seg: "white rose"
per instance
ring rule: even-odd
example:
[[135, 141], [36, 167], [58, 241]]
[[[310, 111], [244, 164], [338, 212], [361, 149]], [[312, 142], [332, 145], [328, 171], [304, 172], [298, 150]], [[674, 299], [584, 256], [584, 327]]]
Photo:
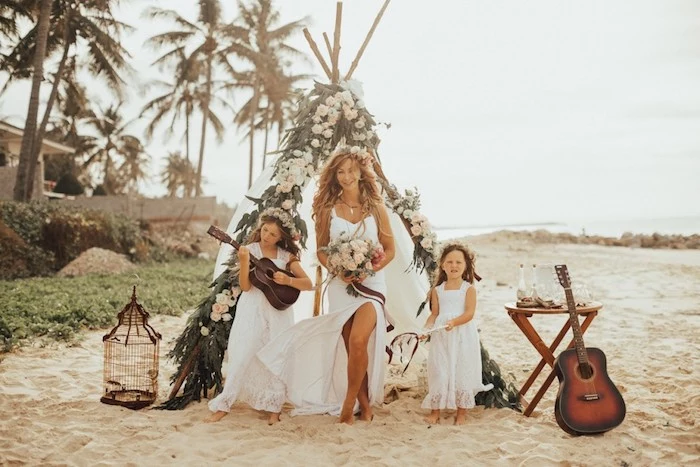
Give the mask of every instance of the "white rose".
[[303, 154], [301, 150], [296, 149], [292, 151], [292, 153], [294, 156], [299, 157]]
[[337, 102], [335, 98], [332, 96], [328, 96], [325, 101], [325, 104], [330, 107], [333, 107], [336, 103]]
[[350, 150], [351, 153], [354, 154], [358, 154], [360, 151], [360, 147], [358, 146], [352, 146]]
[[203, 326], [200, 328], [200, 332], [202, 336], [208, 336], [210, 333], [209, 329], [205, 326]]
[[316, 123], [320, 123], [322, 121], [321, 117], [317, 116], [314, 116], [312, 119], [313, 122]]
[[333, 130], [331, 129], [327, 129], [323, 131], [322, 134], [325, 138], [331, 138], [333, 134]]
[[365, 104], [363, 100], [361, 99], [360, 99], [355, 102], [355, 108], [357, 108], [361, 109], [365, 108]]
[[358, 114], [357, 110], [351, 109], [351, 110], [344, 112], [346, 119], [350, 121], [355, 120], [353, 119], [357, 118]]
[[365, 122], [362, 118], [355, 122], [354, 126], [359, 129], [363, 128], [365, 126]]
[[213, 311], [210, 315], [210, 319], [215, 322], [217, 322], [221, 320], [222, 316], [222, 314], [218, 313]]
[[422, 239], [420, 243], [423, 248], [427, 250], [427, 249], [431, 248], [432, 244], [432, 240], [431, 239], [426, 237], [427, 238]]
[[401, 206], [399, 206], [396, 208], [396, 212], [399, 214], [401, 214], [404, 210], [405, 209]]
[[223, 322], [224, 321], [228, 321], [232, 320], [232, 315], [228, 313], [226, 313], [222, 315]]
[[282, 201], [281, 207], [286, 210], [291, 210], [294, 206], [294, 200], [290, 199], [288, 199], [283, 202]]
[[237, 297], [242, 293], [242, 289], [240, 287], [236, 286], [231, 289], [231, 293], [233, 297]]
[[318, 116], [322, 117], [328, 115], [329, 109], [329, 107], [323, 104], [319, 104], [319, 105], [316, 110], [315, 114]]
[[323, 132], [324, 128], [321, 124], [316, 124], [312, 126], [312, 133], [316, 134], [320, 134]]
[[413, 214], [413, 211], [409, 209], [407, 209], [403, 212], [403, 216], [406, 218], [410, 219]]
[[317, 148], [321, 146], [321, 145], [318, 139], [312, 139], [310, 144], [311, 144], [312, 147]]
[[354, 105], [354, 101], [352, 95], [352, 93], [348, 90], [346, 90], [341, 93], [340, 93], [342, 98], [348, 106], [352, 106]]

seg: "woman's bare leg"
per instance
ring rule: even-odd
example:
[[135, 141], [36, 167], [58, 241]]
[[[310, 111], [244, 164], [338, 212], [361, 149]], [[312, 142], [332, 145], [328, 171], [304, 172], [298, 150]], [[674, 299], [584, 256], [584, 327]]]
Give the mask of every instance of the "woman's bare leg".
[[368, 376], [366, 372], [357, 398], [360, 406], [361, 413], [359, 419], [365, 421], [372, 421], [373, 413], [369, 399], [368, 386]]
[[368, 355], [367, 346], [372, 332], [376, 326], [376, 313], [374, 307], [371, 303], [365, 303], [355, 312], [349, 337], [348, 356], [348, 387], [346, 397], [342, 407], [339, 422], [349, 424], [353, 424], [353, 411], [355, 402], [358, 397], [362, 383], [366, 375], [368, 364]]

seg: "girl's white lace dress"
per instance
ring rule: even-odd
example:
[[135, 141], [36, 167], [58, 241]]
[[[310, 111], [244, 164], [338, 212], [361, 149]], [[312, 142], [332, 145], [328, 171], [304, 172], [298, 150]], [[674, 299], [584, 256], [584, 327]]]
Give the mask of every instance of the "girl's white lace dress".
[[[228, 342], [228, 362], [226, 366], [226, 377], [223, 391], [208, 404], [211, 411], [224, 411], [229, 412], [231, 407], [236, 401], [248, 403], [254, 409], [272, 412], [280, 412], [285, 400], [285, 389], [283, 383], [259, 365], [252, 364], [256, 353], [274, 338], [294, 324], [294, 315], [291, 307], [281, 311], [274, 308], [259, 289], [253, 286], [250, 290], [242, 293], [238, 300], [235, 317], [231, 329]], [[285, 269], [291, 255], [286, 251], [278, 247], [276, 258], [271, 260], [281, 269]], [[248, 245], [250, 253], [257, 258], [264, 257], [258, 242]]]
[[[479, 338], [475, 316], [470, 322], [456, 327], [449, 331], [443, 329], [431, 333], [429, 355], [427, 365], [429, 391], [422, 404], [422, 408], [431, 409], [444, 409], [471, 408], [475, 406], [475, 395], [479, 392], [492, 389], [493, 385], [482, 384], [482, 364]], [[459, 290], [445, 290], [445, 282], [436, 287], [439, 303], [439, 313], [434, 327], [445, 325], [447, 321], [463, 314], [467, 289], [473, 286], [464, 280]]]
[[[301, 321], [280, 335], [258, 353], [258, 358], [271, 372], [283, 380], [287, 389], [287, 398], [295, 406], [292, 415], [329, 413], [335, 415], [339, 414], [347, 389], [347, 353], [342, 335], [343, 326], [363, 303], [373, 303], [378, 321], [368, 343], [369, 362], [367, 371], [370, 402], [374, 405], [383, 403], [384, 389], [386, 331], [388, 318], [382, 306], [372, 299], [352, 296], [346, 291], [346, 284], [338, 278], [332, 278], [328, 284], [327, 289], [329, 308], [325, 314]], [[376, 219], [371, 216], [358, 223], [352, 223], [337, 216], [334, 209], [331, 214], [330, 233], [331, 239], [337, 238], [343, 232], [379, 243]], [[375, 291], [387, 294], [383, 270], [368, 278], [362, 284]]]

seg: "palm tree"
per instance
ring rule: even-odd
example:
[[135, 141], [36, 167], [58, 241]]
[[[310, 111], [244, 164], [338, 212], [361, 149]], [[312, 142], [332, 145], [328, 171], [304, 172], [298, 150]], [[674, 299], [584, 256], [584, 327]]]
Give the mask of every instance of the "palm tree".
[[16, 0], [0, 0], [0, 38], [4, 37], [8, 39], [16, 38], [18, 31], [17, 22], [20, 17], [31, 19], [31, 14], [30, 12], [23, 3]]
[[171, 152], [168, 156], [165, 167], [161, 172], [161, 178], [168, 192], [168, 196], [173, 197], [177, 196], [190, 197], [196, 191], [196, 170], [189, 159], [178, 152]]
[[[81, 42], [85, 43], [91, 73], [104, 79], [112, 90], [121, 98], [124, 81], [119, 73], [123, 71], [132, 71], [126, 60], [129, 55], [119, 42], [120, 35], [133, 29], [114, 19], [110, 6], [117, 0], [85, 0], [78, 2], [71, 0], [54, 0], [51, 18], [52, 29], [47, 46], [47, 57], [56, 52], [62, 52], [41, 123], [35, 137], [35, 142], [43, 140], [60, 84], [64, 77], [70, 52], [78, 47]], [[36, 38], [30, 30], [19, 42], [3, 64], [21, 76], [22, 70], [26, 69], [29, 59], [33, 54]], [[31, 193], [35, 170], [41, 144], [35, 143], [32, 147], [30, 162], [26, 182], [26, 193]]]
[[126, 190], [130, 194], [134, 194], [138, 192], [138, 184], [150, 178], [147, 170], [151, 157], [147, 154], [141, 141], [137, 138], [130, 135], [125, 135], [121, 138], [117, 152], [122, 156], [123, 161], [117, 172], [120, 180], [124, 182]]
[[[185, 56], [183, 49], [177, 49], [174, 53], [156, 60], [155, 64], [163, 65], [168, 62], [175, 61], [175, 82], [155, 81], [155, 85], [166, 88], [167, 92], [157, 97], [146, 104], [141, 113], [141, 117], [148, 113], [153, 113], [151, 120], [145, 132], [147, 138], [151, 139], [158, 126], [172, 113], [172, 118], [165, 132], [166, 137], [172, 136], [177, 121], [184, 116], [185, 122], [185, 138], [186, 157], [190, 160], [190, 124], [195, 108], [203, 109], [205, 97], [204, 93], [200, 91], [201, 63], [192, 56]], [[223, 139], [224, 133], [224, 127], [219, 117], [211, 104], [216, 102], [220, 106], [233, 111], [231, 105], [214, 92], [209, 99], [209, 108], [207, 113], [210, 117], [210, 123], [220, 143]]]
[[177, 24], [179, 29], [157, 35], [149, 39], [148, 45], [158, 48], [166, 46], [173, 47], [158, 60], [165, 60], [172, 56], [183, 56], [186, 45], [194, 43], [195, 47], [191, 55], [194, 60], [201, 61], [203, 65], [201, 73], [204, 88], [199, 106], [202, 113], [202, 124], [197, 173], [196, 195], [201, 195], [201, 182], [204, 157], [207, 123], [213, 123], [214, 116], [211, 111], [210, 106], [212, 99], [215, 67], [224, 70], [228, 73], [232, 73], [232, 68], [227, 59], [227, 50], [231, 43], [238, 41], [245, 31], [234, 25], [224, 23], [221, 13], [220, 0], [199, 0], [199, 11], [197, 21], [191, 22], [179, 15], [176, 11], [156, 8], [147, 9], [147, 15], [151, 18], [162, 18], [170, 20]]
[[13, 197], [16, 201], [27, 201], [31, 196], [31, 192], [26, 192], [30, 160], [33, 149], [34, 139], [36, 132], [40, 89], [43, 76], [43, 64], [46, 53], [50, 19], [50, 13], [52, 0], [40, 0], [37, 24], [34, 29], [36, 37], [36, 44], [33, 56], [33, 62], [32, 85], [22, 141]]
[[[272, 102], [281, 102], [279, 96], [286, 93], [280, 85], [284, 80], [284, 69], [282, 65], [286, 57], [297, 57], [306, 58], [305, 54], [285, 43], [289, 38], [304, 27], [307, 19], [297, 20], [284, 25], [278, 26], [280, 15], [271, 5], [271, 0], [256, 0], [250, 7], [240, 0], [238, 1], [240, 23], [248, 32], [245, 42], [241, 44], [233, 44], [229, 51], [249, 60], [254, 67], [243, 81], [251, 90], [252, 96], [244, 106], [243, 115], [238, 114], [235, 121], [239, 126], [243, 124], [243, 119], [247, 117], [249, 128], [249, 175], [248, 186], [252, 186], [253, 172], [254, 136], [256, 128], [268, 128], [269, 122], [266, 117]], [[264, 97], [269, 104], [261, 111], [260, 102]], [[256, 123], [257, 115], [261, 115], [261, 121]], [[241, 87], [242, 83], [237, 83], [234, 87]]]
[[[99, 174], [100, 168], [105, 189], [109, 195], [121, 192], [126, 187], [127, 182], [119, 171], [118, 162], [123, 161], [127, 151], [135, 151], [131, 155], [136, 161], [144, 158], [133, 149], [141, 144], [137, 137], [126, 133], [126, 128], [133, 121], [125, 122], [120, 113], [122, 102], [100, 111], [100, 115], [87, 119], [87, 123], [96, 131], [98, 135], [94, 143], [94, 148], [87, 156], [83, 165], [84, 169], [94, 171], [96, 166]], [[138, 140], [138, 145], [134, 143]]]

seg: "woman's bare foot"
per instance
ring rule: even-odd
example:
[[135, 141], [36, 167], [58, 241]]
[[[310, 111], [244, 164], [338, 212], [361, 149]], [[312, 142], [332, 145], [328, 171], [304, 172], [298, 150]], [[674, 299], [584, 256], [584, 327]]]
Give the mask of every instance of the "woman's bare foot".
[[361, 421], [371, 422], [373, 420], [374, 416], [373, 412], [371, 408], [367, 408], [367, 409], [362, 410], [358, 419]]
[[466, 409], [462, 409], [458, 408], [457, 411], [455, 418], [455, 425], [464, 425], [466, 422]]
[[352, 404], [344, 403], [339, 417], [338, 423], [344, 423], [350, 425], [352, 425], [354, 421], [354, 400]]
[[440, 423], [440, 411], [438, 410], [432, 410], [430, 414], [426, 417], [424, 419], [427, 423], [431, 425], [438, 424]]
[[273, 425], [280, 422], [280, 413], [270, 413], [268, 420], [268, 425]]
[[223, 418], [227, 415], [228, 415], [228, 412], [222, 411], [218, 411], [208, 417], [203, 421], [206, 423], [211, 423], [220, 421]]

